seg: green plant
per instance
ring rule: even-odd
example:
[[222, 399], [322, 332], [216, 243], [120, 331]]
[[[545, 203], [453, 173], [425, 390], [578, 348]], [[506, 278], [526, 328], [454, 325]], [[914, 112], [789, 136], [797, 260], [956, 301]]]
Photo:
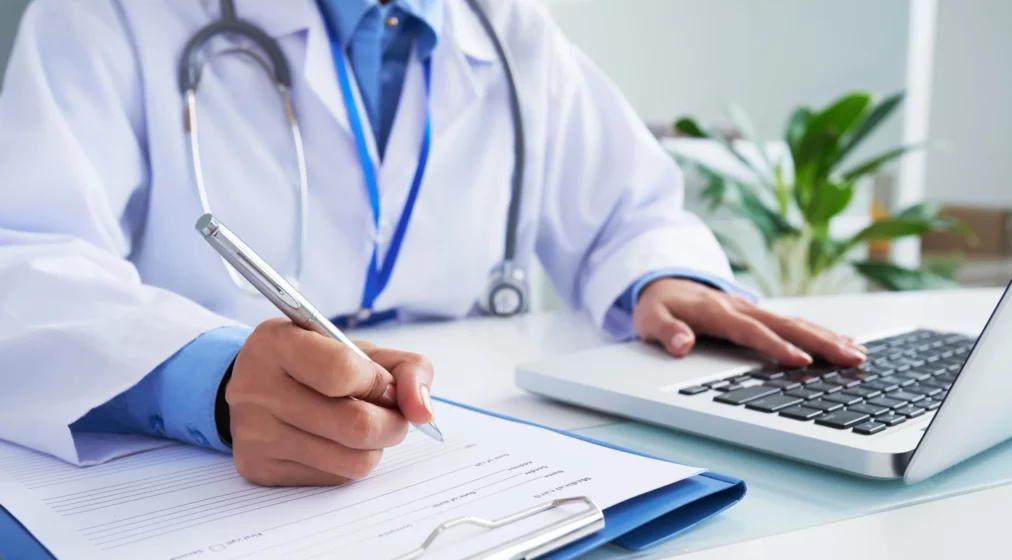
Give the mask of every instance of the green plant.
[[696, 168], [707, 182], [700, 195], [711, 211], [723, 206], [747, 220], [757, 231], [776, 260], [779, 290], [773, 288], [774, 281], [761, 275], [753, 260], [725, 235], [718, 238], [731, 258], [736, 271], [751, 271], [764, 292], [803, 296], [812, 292], [813, 285], [829, 271], [848, 265], [862, 276], [890, 290], [938, 288], [955, 285], [951, 278], [936, 268], [908, 269], [893, 264], [853, 258], [854, 250], [869, 243], [922, 235], [930, 231], [957, 230], [969, 235], [964, 225], [939, 215], [941, 206], [933, 203], [920, 203], [881, 220], [877, 220], [847, 239], [830, 235], [830, 223], [849, 207], [859, 181], [911, 151], [925, 146], [900, 146], [855, 164], [848, 161], [854, 152], [903, 102], [902, 91], [876, 103], [869, 93], [850, 92], [818, 111], [800, 105], [790, 116], [783, 133], [794, 172], [792, 181], [785, 179], [784, 160], [775, 162], [767, 155], [744, 110], [733, 104], [728, 112], [746, 143], [758, 148], [759, 158], [748, 158], [736, 144], [685, 116], [673, 124], [678, 135], [713, 140], [745, 166], [752, 180], [736, 179], [699, 162], [679, 157], [682, 163]]

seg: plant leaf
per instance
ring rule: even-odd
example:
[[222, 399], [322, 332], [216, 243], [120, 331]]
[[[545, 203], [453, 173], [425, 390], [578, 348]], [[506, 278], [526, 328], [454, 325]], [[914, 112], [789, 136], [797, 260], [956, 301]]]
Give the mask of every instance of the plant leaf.
[[959, 287], [957, 282], [929, 270], [918, 270], [905, 268], [890, 263], [862, 261], [852, 263], [857, 272], [887, 289], [894, 291], [944, 289]]
[[754, 175], [758, 183], [763, 184], [768, 186], [770, 182], [768, 178], [768, 174], [757, 168], [735, 148], [724, 136], [698, 124], [694, 119], [687, 117], [681, 117], [674, 123], [673, 128], [684, 135], [690, 137], [707, 139], [715, 141], [740, 162]]
[[905, 93], [899, 92], [887, 98], [875, 106], [865, 119], [863, 120], [853, 133], [848, 136], [844, 142], [836, 161], [841, 161], [867, 137], [872, 132], [902, 103]]
[[800, 148], [808, 127], [809, 122], [813, 115], [812, 111], [807, 107], [802, 106], [795, 109], [792, 114], [789, 120], [786, 128], [784, 137], [789, 148], [796, 167], [801, 166], [798, 162], [800, 154]]
[[738, 214], [752, 222], [762, 235], [766, 243], [767, 247], [771, 247], [776, 240], [787, 235], [797, 235], [801, 233], [783, 217], [767, 207], [755, 195], [742, 185], [737, 185], [740, 198], [739, 202], [732, 207]]
[[751, 268], [747, 265], [743, 263], [735, 261], [729, 261], [731, 269], [734, 274], [740, 274], [750, 272]]
[[854, 183], [846, 182], [836, 183], [826, 182], [815, 186], [812, 190], [810, 202], [804, 210], [804, 215], [809, 223], [816, 226], [823, 226], [828, 225], [830, 219], [844, 210], [850, 203], [854, 194]]
[[873, 173], [886, 164], [912, 151], [925, 148], [925, 144], [912, 145], [899, 147], [872, 158], [862, 163], [843, 173], [842, 179], [846, 181], [852, 181], [870, 173]]
[[841, 136], [849, 132], [860, 123], [871, 102], [871, 95], [865, 92], [853, 92], [843, 96], [823, 111], [812, 118], [809, 127], [809, 133], [832, 132], [837, 136]]
[[847, 249], [845, 243], [829, 238], [813, 239], [810, 243], [808, 257], [808, 266], [810, 274], [814, 277], [835, 265], [843, 256]]
[[694, 119], [687, 117], [681, 117], [673, 125], [674, 130], [686, 136], [694, 138], [707, 138], [707, 135]]
[[[763, 170], [761, 175], [767, 183], [771, 183], [770, 178], [774, 172], [775, 167], [766, 152], [764, 143], [756, 133], [752, 124], [751, 120], [743, 108], [736, 104], [732, 103], [729, 108], [729, 112], [732, 120], [741, 132], [745, 140], [750, 143], [755, 147], [759, 154], [760, 159], [767, 169]], [[750, 166], [758, 173], [761, 171], [754, 166]]]

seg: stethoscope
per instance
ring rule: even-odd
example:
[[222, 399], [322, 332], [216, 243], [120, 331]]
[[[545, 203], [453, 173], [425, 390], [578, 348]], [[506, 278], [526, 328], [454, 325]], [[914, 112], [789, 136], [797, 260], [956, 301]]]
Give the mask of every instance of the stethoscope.
[[[292, 80], [289, 66], [278, 43], [259, 27], [237, 17], [233, 0], [220, 0], [220, 17], [194, 34], [184, 47], [179, 66], [179, 86], [185, 101], [184, 125], [189, 141], [191, 161], [203, 213], [212, 213], [204, 180], [199, 146], [198, 115], [196, 97], [202, 66], [199, 52], [207, 42], [216, 36], [228, 34], [246, 39], [267, 55], [267, 61], [256, 51], [242, 47], [226, 49], [218, 54], [238, 54], [248, 56], [269, 75], [280, 95], [286, 119], [290, 129], [298, 166], [299, 188], [297, 251], [293, 277], [288, 279], [296, 287], [302, 274], [308, 235], [308, 175], [301, 132], [291, 97]], [[483, 314], [506, 317], [525, 312], [529, 307], [528, 285], [525, 272], [514, 264], [525, 163], [525, 140], [518, 91], [508, 56], [484, 11], [475, 0], [465, 0], [477, 16], [482, 27], [492, 42], [504, 69], [510, 94], [510, 112], [514, 135], [514, 164], [503, 261], [491, 271], [486, 288], [476, 304]], [[356, 123], [360, 118], [348, 91], [346, 71], [340, 56], [335, 56], [351, 120]], [[244, 293], [257, 297], [263, 296], [223, 259], [224, 265], [233, 283]], [[351, 323], [368, 321], [373, 314], [372, 308], [364, 303], [362, 309], [351, 318]], [[425, 144], [415, 183], [420, 183], [427, 154], [429, 128], [427, 119]], [[369, 158], [363, 157], [363, 170], [368, 180], [373, 172]], [[405, 228], [410, 215], [407, 209], [401, 219]], [[374, 300], [378, 293], [369, 293], [363, 298]], [[359, 152], [365, 152], [359, 132]], [[370, 267], [386, 269], [373, 262]], [[428, 67], [426, 67], [426, 85], [428, 89]], [[413, 191], [416, 195], [418, 184], [413, 184]], [[371, 290], [368, 281], [366, 292], [376, 292]], [[379, 289], [385, 286], [385, 278]]]

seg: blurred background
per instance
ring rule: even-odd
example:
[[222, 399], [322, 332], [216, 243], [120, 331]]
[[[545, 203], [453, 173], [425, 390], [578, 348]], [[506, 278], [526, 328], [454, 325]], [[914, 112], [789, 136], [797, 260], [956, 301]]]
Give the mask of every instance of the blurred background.
[[[688, 182], [686, 205], [707, 220], [720, 235], [742, 282], [771, 297], [865, 290], [890, 290], [1005, 285], [1012, 274], [1012, 165], [1007, 131], [1012, 129], [1012, 78], [1005, 59], [1012, 50], [1012, 2], [1005, 0], [542, 0], [570, 39], [611, 77], [667, 150], [684, 166]], [[4, 66], [26, 0], [0, 0], [0, 72]], [[536, 308], [553, 308], [559, 305], [549, 284], [536, 269]]]

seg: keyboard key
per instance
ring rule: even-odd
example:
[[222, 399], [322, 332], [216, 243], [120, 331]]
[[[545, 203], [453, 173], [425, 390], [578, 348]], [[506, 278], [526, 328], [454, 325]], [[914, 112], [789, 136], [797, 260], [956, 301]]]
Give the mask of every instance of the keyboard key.
[[824, 412], [829, 412], [843, 408], [843, 405], [838, 403], [828, 401], [821, 399], [814, 400], [805, 402], [804, 406], [808, 408], [814, 408]]
[[861, 403], [847, 408], [847, 410], [867, 414], [871, 416], [877, 416], [885, 413], [890, 410], [886, 408], [872, 405], [865, 403]]
[[861, 402], [864, 398], [856, 396], [842, 393], [835, 393], [837, 394], [826, 395], [823, 400], [837, 403], [849, 406]]
[[703, 384], [711, 389], [716, 389], [723, 386], [731, 384], [726, 380], [718, 380], [710, 382]]
[[869, 368], [861, 367], [851, 368], [840, 372], [841, 376], [857, 379], [860, 381], [872, 381], [878, 378], [882, 374], [877, 374]]
[[853, 432], [863, 435], [870, 435], [881, 432], [888, 427], [884, 424], [872, 421], [866, 421], [854, 427]]
[[770, 387], [763, 385], [748, 387], [725, 393], [725, 394], [714, 397], [715, 401], [726, 404], [737, 405], [743, 404], [749, 401], [778, 393], [780, 390], [774, 387]]
[[948, 396], [948, 391], [943, 390], [943, 392], [933, 396], [932, 398], [935, 400], [942, 401]]
[[778, 411], [802, 402], [800, 398], [783, 395], [775, 395], [750, 401], [746, 404], [746, 408], [769, 413]]
[[900, 400], [884, 397], [876, 397], [867, 401], [867, 403], [875, 406], [879, 406], [889, 408], [896, 408], [907, 405], [907, 402]]
[[787, 372], [786, 379], [803, 384], [808, 384], [818, 382], [821, 378], [819, 374], [804, 372], [795, 373]]
[[786, 378], [782, 378], [767, 382], [766, 385], [771, 387], [775, 387], [782, 390], [787, 390], [796, 388], [800, 387], [800, 383]]
[[914, 369], [903, 373], [897, 374], [898, 377], [902, 377], [912, 379], [916, 381], [921, 381], [932, 378], [931, 374], [919, 371], [919, 370]]
[[933, 376], [946, 375], [944, 374], [948, 373], [947, 367], [944, 366], [936, 367], [929, 364], [921, 368], [918, 368], [918, 370], [929, 374]]
[[881, 379], [869, 382], [862, 385], [862, 387], [866, 387], [878, 390], [884, 392], [894, 390], [899, 388], [899, 385], [896, 383], [891, 383]]
[[729, 379], [730, 382], [735, 383], [741, 383], [748, 380], [752, 378], [750, 375], [739, 375], [733, 377]]
[[900, 377], [895, 375], [883, 377], [878, 381], [882, 381], [890, 383], [894, 383], [900, 386], [906, 386], [915, 383], [915, 380], [908, 378]]
[[805, 386], [806, 389], [820, 392], [825, 393], [834, 393], [842, 390], [842, 387], [838, 385], [832, 385], [827, 383], [821, 382], [817, 382]]
[[847, 389], [844, 390], [843, 393], [856, 396], [863, 398], [872, 398], [881, 395], [881, 391], [873, 388], [869, 388], [862, 385]]
[[802, 387], [788, 391], [784, 394], [794, 397], [800, 398], [806, 400], [817, 398], [823, 395], [824, 393], [818, 391], [814, 391], [807, 388]]
[[907, 391], [903, 389], [891, 392], [886, 394], [885, 396], [893, 399], [907, 401], [912, 403], [924, 399], [924, 395]]
[[843, 429], [851, 427], [870, 417], [866, 414], [843, 410], [829, 413], [815, 419], [816, 424], [830, 427], [838, 429]]
[[901, 414], [909, 418], [914, 418], [924, 414], [926, 409], [916, 406], [910, 405], [896, 410], [896, 413]]
[[839, 376], [827, 379], [823, 382], [836, 385], [846, 388], [857, 386], [861, 383], [859, 380], [852, 378]]
[[751, 373], [751, 377], [762, 380], [767, 381], [783, 377], [785, 374], [781, 368], [767, 367]]
[[679, 390], [679, 393], [685, 395], [695, 395], [706, 392], [710, 389], [704, 386], [691, 386]]
[[725, 385], [721, 387], [716, 388], [715, 390], [721, 392], [727, 392], [737, 390], [743, 388], [743, 385], [739, 383], [733, 383], [731, 384]]
[[909, 392], [918, 393], [927, 396], [932, 396], [942, 392], [941, 388], [920, 384], [916, 384], [904, 389]]
[[947, 392], [952, 386], [952, 382], [943, 380], [936, 378], [931, 378], [920, 383], [924, 385], [940, 388]]
[[868, 372], [880, 377], [885, 376], [891, 375], [896, 371], [893, 367], [884, 365], [872, 364], [867, 369]]
[[936, 410], [942, 405], [941, 401], [927, 400], [917, 404], [929, 411]]
[[902, 423], [906, 421], [906, 417], [902, 415], [893, 413], [889, 413], [875, 417], [875, 421], [889, 426], [894, 426]]
[[780, 415], [789, 418], [797, 420], [810, 420], [823, 414], [823, 412], [819, 410], [806, 407], [806, 406], [799, 405], [797, 406], [793, 406], [780, 411]]

